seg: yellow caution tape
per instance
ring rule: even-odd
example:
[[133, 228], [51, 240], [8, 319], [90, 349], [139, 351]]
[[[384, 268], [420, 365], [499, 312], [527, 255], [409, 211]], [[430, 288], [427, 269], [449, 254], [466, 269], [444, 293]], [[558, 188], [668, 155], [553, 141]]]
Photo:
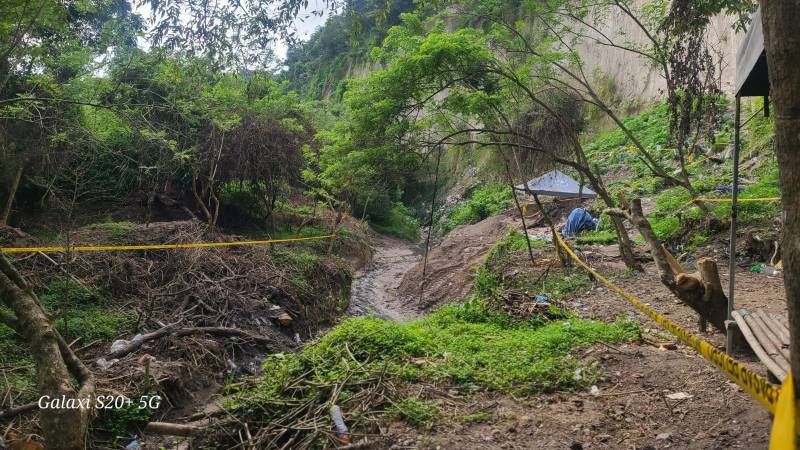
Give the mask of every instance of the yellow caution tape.
[[790, 373], [783, 382], [780, 392], [776, 409], [770, 439], [769, 450], [796, 450], [797, 429], [796, 404], [792, 375]]
[[42, 247], [14, 247], [0, 248], [0, 253], [22, 253], [45, 252], [78, 252], [111, 251], [150, 250], [195, 248], [220, 247], [246, 245], [260, 245], [274, 243], [327, 239], [335, 236], [335, 234], [296, 238], [225, 242], [180, 243], [170, 244], [134, 245], [102, 246], [64, 246]]
[[699, 337], [694, 335], [682, 327], [658, 313], [633, 296], [614, 284], [594, 270], [576, 255], [560, 236], [556, 236], [559, 242], [572, 259], [612, 290], [635, 306], [639, 310], [672, 333], [681, 341], [694, 349], [713, 364], [770, 412], [775, 413], [778, 399], [779, 388], [756, 373], [746, 368], [743, 364]]

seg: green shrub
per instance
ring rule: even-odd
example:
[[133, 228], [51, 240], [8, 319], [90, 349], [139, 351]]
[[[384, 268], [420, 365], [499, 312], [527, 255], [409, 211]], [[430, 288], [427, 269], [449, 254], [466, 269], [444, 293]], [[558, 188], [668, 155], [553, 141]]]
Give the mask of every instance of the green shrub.
[[465, 200], [458, 204], [448, 211], [440, 221], [440, 234], [446, 234], [456, 227], [463, 224], [473, 224], [492, 216], [496, 215], [507, 209], [513, 205], [513, 198], [509, 186], [502, 183], [486, 183], [468, 192]]
[[111, 221], [105, 222], [91, 224], [86, 227], [91, 230], [99, 230], [108, 232], [112, 241], [119, 242], [127, 241], [131, 234], [132, 230], [136, 227], [135, 223], [128, 221], [115, 222]]
[[586, 231], [577, 237], [576, 242], [579, 244], [587, 245], [594, 244], [611, 244], [617, 242], [617, 236], [615, 232], [611, 231]]
[[[334, 383], [349, 375], [351, 379], [368, 376], [373, 371], [386, 371], [387, 376], [410, 381], [425, 379], [453, 382], [459, 384], [476, 384], [487, 389], [506, 391], [539, 392], [576, 387], [580, 383], [572, 377], [577, 363], [568, 355], [575, 346], [586, 346], [598, 341], [617, 341], [631, 339], [639, 330], [634, 323], [623, 320], [609, 323], [573, 318], [533, 327], [528, 323], [514, 320], [503, 314], [488, 311], [483, 302], [471, 302], [466, 304], [444, 306], [422, 319], [403, 324], [371, 317], [350, 318], [298, 354], [283, 354], [269, 356], [264, 366], [265, 373], [255, 393], [246, 393], [239, 399], [246, 402], [253, 398], [271, 398], [282, 395], [281, 384], [303, 374], [312, 381]], [[413, 364], [413, 358], [422, 358], [430, 364]]]
[[663, 218], [650, 220], [653, 231], [660, 240], [667, 241], [677, 238], [681, 234], [682, 230], [680, 221], [675, 215]]
[[385, 221], [377, 222], [371, 222], [371, 227], [380, 233], [388, 235], [395, 236], [412, 241], [417, 241], [419, 238], [420, 222], [414, 218], [407, 207], [400, 203], [395, 203], [389, 212], [389, 217]]
[[55, 317], [54, 322], [57, 329], [68, 337], [82, 337], [86, 342], [98, 339], [107, 340], [112, 339], [131, 327], [133, 322], [131, 315], [126, 312], [109, 310], [108, 306], [110, 302], [107, 296], [102, 290], [82, 284], [70, 278], [57, 278], [49, 283], [44, 292], [38, 295], [44, 310]]

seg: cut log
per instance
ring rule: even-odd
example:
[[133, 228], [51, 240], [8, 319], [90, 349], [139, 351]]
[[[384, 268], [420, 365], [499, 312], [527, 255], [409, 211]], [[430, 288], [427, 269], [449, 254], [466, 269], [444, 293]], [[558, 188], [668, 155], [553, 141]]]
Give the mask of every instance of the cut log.
[[709, 322], [722, 333], [726, 332], [725, 322], [727, 318], [727, 299], [722, 288], [716, 262], [710, 258], [700, 258], [697, 262], [698, 271], [693, 274], [684, 273], [683, 268], [666, 249], [656, 235], [643, 212], [640, 199], [635, 199], [630, 202], [628, 211], [613, 207], [605, 211], [610, 215], [623, 217], [636, 226], [650, 247], [651, 255], [659, 271], [662, 283], [678, 298], [697, 312], [700, 317], [700, 329], [705, 331], [705, 322]]

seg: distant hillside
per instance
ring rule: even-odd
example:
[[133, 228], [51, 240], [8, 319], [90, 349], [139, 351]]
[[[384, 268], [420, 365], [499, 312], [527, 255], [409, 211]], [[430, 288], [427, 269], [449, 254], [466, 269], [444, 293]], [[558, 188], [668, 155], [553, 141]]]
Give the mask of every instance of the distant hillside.
[[288, 49], [286, 64], [288, 68], [283, 77], [288, 80], [292, 89], [308, 100], [321, 100], [341, 96], [340, 82], [352, 76], [358, 67], [366, 65], [370, 49], [380, 45], [388, 29], [399, 22], [400, 14], [414, 10], [415, 6], [412, 0], [400, 0], [388, 2], [381, 0], [359, 0], [352, 2], [348, 14], [331, 16], [325, 24], [313, 33], [309, 40]]

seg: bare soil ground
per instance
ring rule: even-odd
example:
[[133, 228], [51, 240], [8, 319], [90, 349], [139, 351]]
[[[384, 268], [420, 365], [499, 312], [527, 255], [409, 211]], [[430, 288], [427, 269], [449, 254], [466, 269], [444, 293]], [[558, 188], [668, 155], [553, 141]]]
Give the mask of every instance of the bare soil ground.
[[[454, 395], [445, 388], [436, 392], [421, 392], [420, 396], [438, 400], [444, 417], [429, 431], [414, 430], [401, 423], [391, 423], [389, 433], [396, 438], [391, 448], [460, 449], [499, 448], [515, 449], [650, 448], [685, 448], [696, 449], [741, 448], [752, 449], [767, 448], [771, 421], [768, 413], [736, 385], [729, 381], [708, 362], [689, 348], [679, 344], [672, 350], [661, 349], [647, 342], [673, 342], [677, 340], [602, 284], [596, 284], [589, 290], [571, 298], [566, 305], [582, 317], [611, 320], [622, 315], [634, 318], [642, 324], [645, 340], [618, 346], [598, 346], [578, 351], [576, 356], [584, 366], [596, 368], [601, 375], [598, 396], [586, 392], [563, 392], [520, 399], [506, 395], [483, 393], [470, 397]], [[447, 239], [435, 250], [434, 265], [437, 280], [432, 291], [441, 294], [436, 303], [464, 297], [471, 285], [471, 276], [462, 266], [464, 259], [476, 265], [494, 241], [504, 235], [507, 227], [518, 227], [512, 217], [500, 217], [457, 229], [459, 234]], [[660, 282], [654, 264], [646, 264], [644, 274], [625, 274], [615, 246], [582, 246], [584, 256], [601, 272], [612, 275], [613, 281], [658, 311], [717, 346], [724, 344], [724, 335], [711, 329], [705, 334], [698, 332], [696, 313], [678, 301]], [[786, 311], [782, 279], [738, 269], [736, 280], [736, 308], [761, 309], [785, 317]], [[753, 355], [739, 354], [738, 358], [763, 375], [767, 371]], [[484, 235], [480, 249], [466, 256], [463, 241]], [[727, 287], [726, 255], [710, 251], [719, 260], [723, 286]], [[413, 272], [406, 275], [401, 292], [417, 279]], [[467, 421], [464, 416], [480, 412], [482, 421]], [[685, 392], [685, 399], [671, 400], [666, 395]], [[519, 258], [524, 265], [527, 258]]]
[[472, 288], [472, 267], [481, 264], [484, 257], [494, 244], [506, 234], [509, 227], [513, 227], [515, 222], [513, 215], [510, 212], [489, 218], [473, 225], [462, 225], [447, 234], [439, 245], [430, 249], [425, 274], [425, 283], [422, 287], [423, 262], [419, 263], [406, 272], [398, 291], [399, 295], [417, 304], [416, 308], [423, 312], [445, 303], [465, 299]]
[[[632, 343], [615, 347], [597, 346], [579, 351], [576, 356], [585, 366], [595, 364], [604, 376], [598, 384], [599, 396], [585, 392], [565, 392], [519, 399], [510, 396], [488, 393], [469, 399], [438, 398], [445, 416], [432, 430], [417, 434], [402, 423], [393, 423], [390, 432], [397, 436], [398, 442], [393, 448], [452, 449], [479, 449], [490, 448], [513, 449], [718, 449], [732, 448], [759, 449], [768, 447], [770, 420], [767, 413], [736, 386], [690, 350], [682, 347], [672, 351], [661, 351], [652, 346]], [[482, 411], [484, 419], [477, 423], [465, 421], [465, 416]], [[686, 392], [690, 397], [685, 400], [670, 400], [667, 395]]]

